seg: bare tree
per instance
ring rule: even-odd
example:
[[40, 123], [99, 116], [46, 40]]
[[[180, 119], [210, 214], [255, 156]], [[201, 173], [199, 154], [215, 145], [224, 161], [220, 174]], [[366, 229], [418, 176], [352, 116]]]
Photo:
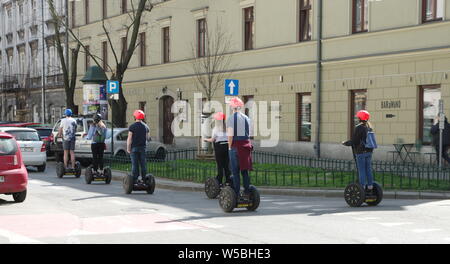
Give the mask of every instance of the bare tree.
[[215, 30], [211, 30], [206, 19], [205, 20], [205, 30], [204, 49], [200, 50], [198, 40], [196, 44], [192, 43], [191, 47], [193, 59], [191, 64], [193, 69], [195, 82], [197, 89], [206, 94], [206, 101], [211, 101], [219, 87], [223, 87], [223, 81], [231, 75], [230, 65], [231, 63], [231, 55], [229, 54], [231, 47], [231, 39], [230, 35], [226, 33], [222, 25], [218, 20], [216, 23]]
[[[64, 27], [63, 20], [64, 22], [64, 17], [59, 14], [56, 9], [54, 4], [54, 0], [47, 0], [49, 7], [50, 13], [55, 30], [55, 35], [54, 33], [53, 39], [58, 55], [60, 62], [63, 75], [63, 79], [66, 96], [66, 104], [67, 108], [74, 109], [76, 114], [78, 108], [76, 106], [74, 100], [74, 94], [76, 86], [77, 72], [77, 66], [78, 56], [81, 46], [78, 42], [76, 47], [71, 50], [71, 60], [70, 65], [66, 64], [66, 59], [63, 45], [61, 41], [62, 34], [61, 33], [61, 28]], [[66, 45], [70, 45], [67, 42]]]
[[[191, 54], [194, 59], [191, 61], [192, 69], [194, 73], [194, 81], [198, 90], [205, 94], [206, 103], [210, 102], [219, 88], [223, 87], [224, 80], [231, 76], [231, 55], [229, 54], [231, 47], [231, 37], [224, 29], [221, 23], [217, 19], [215, 28], [213, 29], [208, 26], [208, 20], [206, 17], [203, 22], [202, 35], [198, 36], [197, 41], [191, 44]], [[206, 111], [205, 115], [209, 117], [209, 120], [205, 123], [210, 124], [210, 119], [211, 109], [201, 109]], [[199, 155], [201, 155], [202, 145], [201, 136], [198, 143], [198, 149]], [[212, 153], [212, 147], [210, 143], [203, 143], [206, 144], [207, 153]], [[204, 134], [210, 136], [211, 130], [209, 126], [204, 131], [200, 130]]]

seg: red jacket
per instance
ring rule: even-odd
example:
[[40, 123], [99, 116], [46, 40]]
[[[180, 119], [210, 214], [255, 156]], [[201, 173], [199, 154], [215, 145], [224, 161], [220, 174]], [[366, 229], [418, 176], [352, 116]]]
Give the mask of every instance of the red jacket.
[[251, 140], [236, 140], [238, 141], [233, 141], [232, 146], [233, 149], [234, 147], [237, 151], [238, 158], [239, 162], [239, 167], [241, 171], [244, 170], [253, 170], [252, 163], [252, 157], [251, 153], [253, 149], [253, 147], [250, 141]]

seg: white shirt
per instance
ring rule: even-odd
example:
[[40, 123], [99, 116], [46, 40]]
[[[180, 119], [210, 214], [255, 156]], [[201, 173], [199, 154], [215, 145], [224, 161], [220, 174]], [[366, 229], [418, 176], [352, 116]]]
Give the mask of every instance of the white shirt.
[[220, 130], [215, 127], [212, 132], [212, 138], [216, 141], [214, 142], [219, 142], [228, 141], [228, 138], [227, 133], [220, 129]]
[[77, 127], [77, 123], [76, 120], [71, 117], [69, 117], [61, 120], [60, 128], [61, 126], [63, 133], [63, 138], [65, 141], [69, 141], [75, 139], [75, 135]]

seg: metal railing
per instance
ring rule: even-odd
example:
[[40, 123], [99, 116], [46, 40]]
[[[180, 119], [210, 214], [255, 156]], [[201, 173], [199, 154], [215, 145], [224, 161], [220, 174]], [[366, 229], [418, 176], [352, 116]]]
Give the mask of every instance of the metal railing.
[[[357, 179], [356, 163], [352, 160], [343, 160], [309, 157], [297, 155], [253, 151], [254, 170], [250, 173], [252, 184], [259, 186], [294, 187], [339, 188], [344, 188], [348, 183], [353, 182]], [[409, 190], [450, 190], [450, 168], [439, 169], [438, 167], [424, 164], [400, 164], [382, 161], [373, 161], [374, 179], [386, 189]], [[169, 150], [164, 157], [157, 159], [152, 153], [148, 154], [148, 171], [159, 177], [198, 182], [203, 182], [209, 177], [217, 176], [216, 162], [197, 160], [197, 149]], [[131, 159], [127, 156], [109, 158], [112, 169], [131, 172]]]

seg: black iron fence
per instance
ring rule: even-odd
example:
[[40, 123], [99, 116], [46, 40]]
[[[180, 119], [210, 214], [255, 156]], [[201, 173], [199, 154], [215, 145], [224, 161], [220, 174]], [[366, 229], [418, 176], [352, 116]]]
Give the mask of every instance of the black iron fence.
[[[259, 151], [253, 151], [254, 169], [251, 173], [251, 183], [260, 186], [295, 187], [343, 188], [349, 183], [357, 180], [357, 170], [354, 160], [343, 160], [309, 157], [297, 155], [264, 152]], [[381, 161], [373, 161], [374, 179], [386, 189], [421, 190], [450, 190], [450, 168], [440, 168], [432, 165], [408, 163], [397, 163]], [[197, 160], [197, 149], [169, 150], [163, 159], [156, 159], [153, 154], [148, 155], [148, 171], [159, 177], [198, 182], [204, 182], [207, 178], [217, 175], [216, 164], [212, 161]], [[129, 157], [113, 157], [109, 161], [113, 169], [131, 172], [131, 161]]]

